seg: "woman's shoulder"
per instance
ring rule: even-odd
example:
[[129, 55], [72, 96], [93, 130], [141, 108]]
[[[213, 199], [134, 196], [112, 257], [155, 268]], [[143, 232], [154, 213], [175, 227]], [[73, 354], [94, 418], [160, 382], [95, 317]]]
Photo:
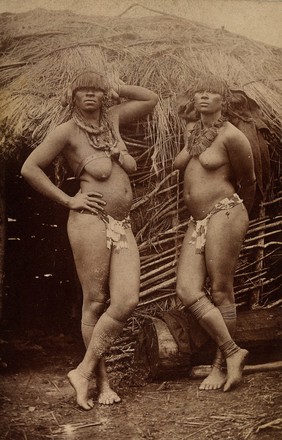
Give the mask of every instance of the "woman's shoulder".
[[42, 143], [43, 144], [48, 146], [49, 145], [58, 145], [66, 147], [67, 145], [71, 144], [71, 142], [74, 137], [74, 131], [73, 124], [71, 121], [67, 121], [56, 126], [48, 132]]
[[227, 121], [225, 126], [224, 137], [224, 143], [228, 149], [229, 153], [236, 152], [237, 155], [238, 149], [239, 148], [240, 150], [247, 149], [247, 151], [250, 147], [250, 144], [248, 139], [245, 134], [234, 125], [231, 123]]
[[109, 107], [106, 112], [106, 116], [113, 122], [117, 120], [118, 120], [119, 110], [119, 109], [118, 105], [114, 105], [110, 107]]
[[226, 135], [228, 139], [233, 140], [238, 140], [246, 138], [246, 137], [243, 132], [230, 122], [229, 121], [225, 121], [224, 126], [224, 134]]
[[58, 125], [52, 130], [52, 132], [55, 136], [57, 133], [57, 135], [69, 137], [70, 134], [73, 134], [73, 132], [75, 129], [76, 125], [72, 119], [69, 120]]
[[65, 122], [64, 122], [57, 126], [59, 128], [63, 131], [64, 130], [75, 129], [76, 125], [73, 119], [72, 118], [70, 119]]

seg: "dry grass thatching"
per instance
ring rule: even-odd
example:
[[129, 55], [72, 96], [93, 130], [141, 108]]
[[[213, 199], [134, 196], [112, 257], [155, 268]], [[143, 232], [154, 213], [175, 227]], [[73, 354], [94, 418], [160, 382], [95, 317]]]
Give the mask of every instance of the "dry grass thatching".
[[[281, 50], [248, 39], [222, 30], [216, 30], [176, 17], [155, 15], [138, 19], [122, 17], [86, 17], [73, 14], [37, 10], [24, 14], [2, 14], [0, 18], [2, 33], [0, 72], [0, 124], [2, 128], [1, 152], [4, 156], [28, 148], [34, 148], [47, 133], [66, 116], [61, 106], [61, 96], [74, 71], [86, 68], [108, 72], [109, 79], [118, 74], [125, 82], [146, 86], [159, 94], [160, 101], [152, 117], [124, 129], [123, 134], [129, 148], [136, 157], [139, 167], [132, 180], [135, 196], [132, 212], [134, 227], [141, 256], [141, 302], [134, 318], [130, 323], [130, 333], [138, 328], [140, 315], [156, 313], [157, 309], [165, 309], [175, 305], [175, 266], [187, 222], [178, 173], [172, 171], [172, 160], [181, 147], [182, 122], [176, 113], [176, 96], [180, 91], [184, 91], [197, 80], [202, 73], [212, 73], [226, 80], [231, 87], [242, 90], [259, 105], [267, 128], [272, 172], [271, 189], [267, 200], [261, 205], [259, 218], [253, 219], [241, 255], [235, 281], [237, 303], [243, 305], [254, 303], [264, 304], [276, 300], [281, 278], [277, 270], [277, 263], [279, 255], [279, 234], [282, 218], [277, 207], [281, 196], [278, 181], [280, 167], [281, 107]], [[128, 348], [124, 348], [121, 357], [130, 355], [132, 348], [129, 342]]]
[[[1, 121], [9, 120], [10, 138], [26, 137], [32, 148], [58, 120], [61, 111], [60, 102], [61, 94], [73, 73], [84, 66], [100, 70], [107, 64], [107, 69], [118, 72], [122, 79], [129, 83], [144, 85], [160, 94], [160, 104], [155, 113], [152, 129], [157, 137], [154, 154], [157, 169], [165, 163], [165, 159], [171, 157], [171, 152], [175, 153], [175, 135], [179, 136], [179, 128], [174, 105], [174, 99], [177, 93], [186, 89], [204, 72], [211, 72], [226, 80], [230, 86], [241, 88], [257, 101], [268, 120], [270, 126], [277, 132], [281, 125], [281, 51], [276, 49], [221, 30], [214, 30], [183, 19], [167, 16], [145, 17], [141, 19], [90, 17], [77, 16], [71, 13], [48, 12], [43, 10], [36, 10], [30, 13], [13, 15], [2, 14], [2, 53], [0, 69], [0, 84], [2, 88], [0, 104]], [[12, 144], [3, 144], [2, 150], [11, 149]]]

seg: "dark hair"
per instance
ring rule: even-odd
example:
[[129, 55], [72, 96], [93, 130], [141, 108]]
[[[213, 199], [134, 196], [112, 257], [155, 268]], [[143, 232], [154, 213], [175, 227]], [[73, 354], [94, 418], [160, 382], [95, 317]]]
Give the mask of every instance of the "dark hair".
[[86, 71], [76, 76], [70, 85], [70, 89], [72, 96], [73, 97], [76, 91], [77, 90], [82, 87], [92, 87], [96, 89], [100, 89], [106, 92], [109, 90], [109, 85], [107, 81], [104, 76], [96, 72], [92, 71]]
[[230, 94], [229, 88], [227, 84], [224, 80], [213, 75], [204, 75], [206, 76], [201, 76], [196, 82], [192, 88], [191, 93], [192, 91], [193, 95], [197, 92], [208, 91], [208, 92], [217, 93], [221, 95], [224, 99], [228, 98]]
[[229, 106], [229, 102], [231, 97], [231, 93], [226, 81], [212, 74], [207, 74], [205, 75], [201, 75], [188, 90], [181, 94], [177, 98], [177, 103], [178, 113], [180, 117], [189, 120], [195, 120], [199, 119], [199, 115], [194, 109], [194, 101], [195, 93], [203, 91], [211, 92], [220, 94], [226, 102], [224, 112], [226, 112]]

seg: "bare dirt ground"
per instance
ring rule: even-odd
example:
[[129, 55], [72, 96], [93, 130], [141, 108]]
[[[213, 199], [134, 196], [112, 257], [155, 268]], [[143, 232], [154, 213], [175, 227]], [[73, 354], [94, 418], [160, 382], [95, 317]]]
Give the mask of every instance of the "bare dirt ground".
[[[40, 440], [44, 439], [97, 440], [184, 440], [188, 439], [203, 440], [271, 440], [281, 438], [282, 421], [281, 404], [281, 384], [282, 372], [275, 371], [245, 375], [242, 384], [232, 392], [226, 393], [219, 391], [198, 391], [199, 380], [193, 380], [186, 377], [150, 382], [143, 380], [137, 369], [128, 367], [124, 372], [111, 372], [112, 382], [122, 398], [122, 402], [113, 406], [107, 407], [97, 405], [89, 412], [82, 411], [76, 406], [73, 391], [66, 378], [66, 373], [80, 361], [82, 353], [82, 344], [79, 337], [61, 335], [57, 336], [41, 337], [35, 339], [22, 337], [13, 342], [13, 348], [6, 349], [8, 368], [2, 369], [0, 398], [1, 402], [1, 411], [0, 440]], [[96, 391], [93, 383], [93, 395], [95, 400]]]

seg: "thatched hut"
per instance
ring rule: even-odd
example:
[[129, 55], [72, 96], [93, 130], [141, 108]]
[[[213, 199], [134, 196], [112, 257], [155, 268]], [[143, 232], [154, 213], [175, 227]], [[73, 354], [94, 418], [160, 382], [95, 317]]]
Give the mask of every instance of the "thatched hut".
[[[44, 302], [44, 313], [53, 314], [53, 309], [46, 309], [46, 295], [53, 295], [53, 302], [65, 307], [70, 289], [78, 290], [74, 275], [71, 256], [63, 230], [66, 215], [60, 208], [41, 201], [24, 183], [19, 174], [20, 165], [29, 153], [55, 125], [68, 116], [61, 105], [61, 97], [69, 80], [77, 69], [90, 68], [108, 72], [109, 79], [119, 75], [125, 82], [146, 86], [159, 94], [160, 101], [152, 117], [123, 128], [123, 135], [128, 147], [137, 160], [138, 170], [132, 179], [135, 200], [132, 211], [135, 232], [141, 255], [141, 297], [139, 306], [129, 325], [135, 334], [144, 315], [151, 315], [177, 305], [175, 297], [175, 266], [187, 223], [187, 216], [182, 200], [181, 184], [178, 173], [172, 170], [172, 161], [182, 145], [182, 131], [183, 121], [177, 112], [177, 95], [187, 90], [203, 72], [212, 73], [226, 80], [234, 92], [234, 122], [250, 137], [255, 157], [258, 188], [256, 203], [236, 274], [235, 285], [237, 306], [247, 308], [281, 303], [279, 292], [281, 276], [279, 272], [281, 215], [281, 191], [279, 187], [281, 122], [281, 50], [223, 30], [218, 30], [174, 16], [155, 14], [138, 19], [125, 16], [112, 18], [82, 16], [67, 12], [49, 12], [39, 9], [23, 14], [1, 14], [0, 108], [1, 146], [1, 163], [5, 165], [7, 184], [4, 192], [4, 175], [1, 181], [1, 212], [2, 216], [1, 259], [4, 254], [4, 227], [7, 223], [5, 283], [9, 315], [14, 316], [8, 304], [26, 307], [26, 303], [38, 304], [29, 310], [28, 325], [32, 324], [35, 312], [43, 314], [40, 301]], [[127, 343], [120, 343], [119, 352], [120, 357], [131, 355], [133, 338], [125, 329], [124, 339]], [[74, 191], [74, 182], [66, 170], [63, 186], [68, 191]], [[52, 178], [56, 178], [59, 166], [55, 164], [49, 171]], [[5, 195], [7, 203], [5, 215], [3, 200]], [[3, 286], [3, 264], [1, 276]]]

